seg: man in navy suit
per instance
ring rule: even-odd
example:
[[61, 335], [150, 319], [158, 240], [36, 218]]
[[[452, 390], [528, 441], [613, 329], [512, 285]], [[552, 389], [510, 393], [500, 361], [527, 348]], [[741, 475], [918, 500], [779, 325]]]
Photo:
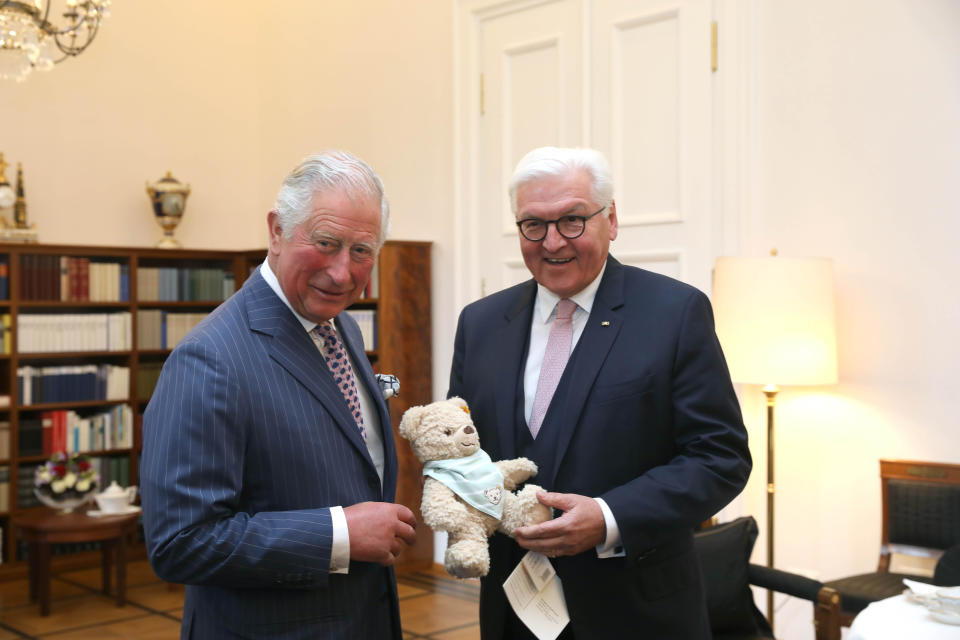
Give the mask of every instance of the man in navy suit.
[[162, 579], [187, 584], [181, 638], [401, 638], [397, 591], [392, 565], [403, 547], [414, 542], [414, 516], [405, 506], [393, 504], [398, 468], [388, 411], [367, 359], [359, 328], [344, 309], [361, 296], [387, 232], [388, 208], [380, 179], [364, 161], [343, 152], [328, 152], [304, 159], [285, 179], [275, 206], [268, 214], [269, 250], [266, 261], [247, 280], [241, 290], [213, 312], [178, 344], [166, 362], [144, 417], [141, 485], [147, 546], [152, 566]]
[[[525, 456], [535, 461], [540, 471], [533, 480], [547, 490], [538, 497], [557, 514], [552, 521], [519, 529], [515, 541], [497, 533], [491, 540], [491, 571], [482, 583], [480, 613], [483, 640], [533, 638], [509, 607], [501, 585], [528, 549], [550, 556], [561, 582], [571, 621], [560, 638], [595, 639], [693, 640], [711, 638], [700, 569], [692, 547], [692, 529], [724, 506], [743, 489], [751, 468], [746, 431], [714, 328], [710, 302], [700, 290], [660, 275], [623, 265], [609, 255], [609, 244], [617, 237], [618, 223], [609, 168], [601, 153], [586, 149], [540, 148], [521, 159], [509, 188], [523, 257], [533, 279], [466, 306], [459, 318], [449, 393], [467, 400], [484, 448], [494, 460]], [[559, 309], [572, 310], [566, 344], [551, 347]], [[557, 387], [543, 400], [539, 387]]]

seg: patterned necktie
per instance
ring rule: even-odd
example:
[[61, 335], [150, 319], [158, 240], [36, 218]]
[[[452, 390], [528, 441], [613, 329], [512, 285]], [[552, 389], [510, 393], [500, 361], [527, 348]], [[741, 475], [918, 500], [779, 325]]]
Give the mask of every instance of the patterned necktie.
[[[332, 327], [331, 322], [319, 323], [311, 333], [315, 335], [314, 339], [320, 348], [336, 384], [339, 388], [356, 423], [365, 442], [366, 435], [356, 383], [349, 358], [343, 344]], [[322, 345], [318, 342], [317, 338], [322, 338]]]
[[529, 427], [532, 436], [536, 438], [556, 388], [562, 375], [570, 354], [573, 333], [572, 318], [573, 313], [577, 306], [575, 302], [568, 299], [561, 299], [557, 305], [557, 315], [551, 327], [542, 364], [536, 392], [532, 409]]

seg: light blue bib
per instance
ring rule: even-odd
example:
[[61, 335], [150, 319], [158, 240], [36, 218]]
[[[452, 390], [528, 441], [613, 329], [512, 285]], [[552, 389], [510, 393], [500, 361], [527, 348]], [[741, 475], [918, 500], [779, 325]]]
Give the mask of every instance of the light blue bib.
[[488, 454], [482, 449], [468, 457], [426, 462], [423, 469], [423, 474], [433, 478], [445, 485], [466, 502], [479, 510], [500, 520], [502, 515], [503, 501], [503, 476], [499, 469], [491, 460]]

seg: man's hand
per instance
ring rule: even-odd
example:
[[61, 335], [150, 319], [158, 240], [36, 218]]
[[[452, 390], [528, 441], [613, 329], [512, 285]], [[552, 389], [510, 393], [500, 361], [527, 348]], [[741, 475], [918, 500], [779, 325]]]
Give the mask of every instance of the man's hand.
[[363, 502], [343, 508], [348, 529], [351, 561], [360, 561], [375, 562], [385, 566], [391, 566], [405, 545], [412, 545], [415, 541], [415, 516], [407, 507], [398, 504], [375, 502]]
[[536, 495], [541, 504], [564, 511], [561, 517], [536, 525], [520, 527], [515, 532], [515, 539], [521, 547], [542, 553], [550, 557], [577, 554], [603, 543], [606, 537], [606, 528], [603, 513], [597, 502], [592, 498], [576, 494], [568, 494], [548, 492], [541, 492]]

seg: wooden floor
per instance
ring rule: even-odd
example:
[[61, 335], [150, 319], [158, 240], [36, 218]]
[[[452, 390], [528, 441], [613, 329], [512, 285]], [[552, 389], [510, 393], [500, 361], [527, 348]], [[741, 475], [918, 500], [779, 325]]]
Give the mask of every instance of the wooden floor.
[[[27, 579], [0, 582], [0, 640], [19, 638], [37, 638], [63, 640], [101, 640], [124, 639], [149, 640], [174, 640], [178, 638], [183, 605], [183, 587], [178, 585], [171, 587], [157, 578], [145, 560], [129, 562], [127, 568], [127, 605], [117, 608], [115, 600], [100, 593], [100, 568], [64, 572], [54, 576], [51, 583], [51, 614], [41, 618], [37, 603], [29, 604]], [[453, 580], [439, 567], [428, 571], [401, 576], [398, 580], [402, 624], [405, 638], [412, 640], [479, 640], [478, 607], [479, 582]]]

